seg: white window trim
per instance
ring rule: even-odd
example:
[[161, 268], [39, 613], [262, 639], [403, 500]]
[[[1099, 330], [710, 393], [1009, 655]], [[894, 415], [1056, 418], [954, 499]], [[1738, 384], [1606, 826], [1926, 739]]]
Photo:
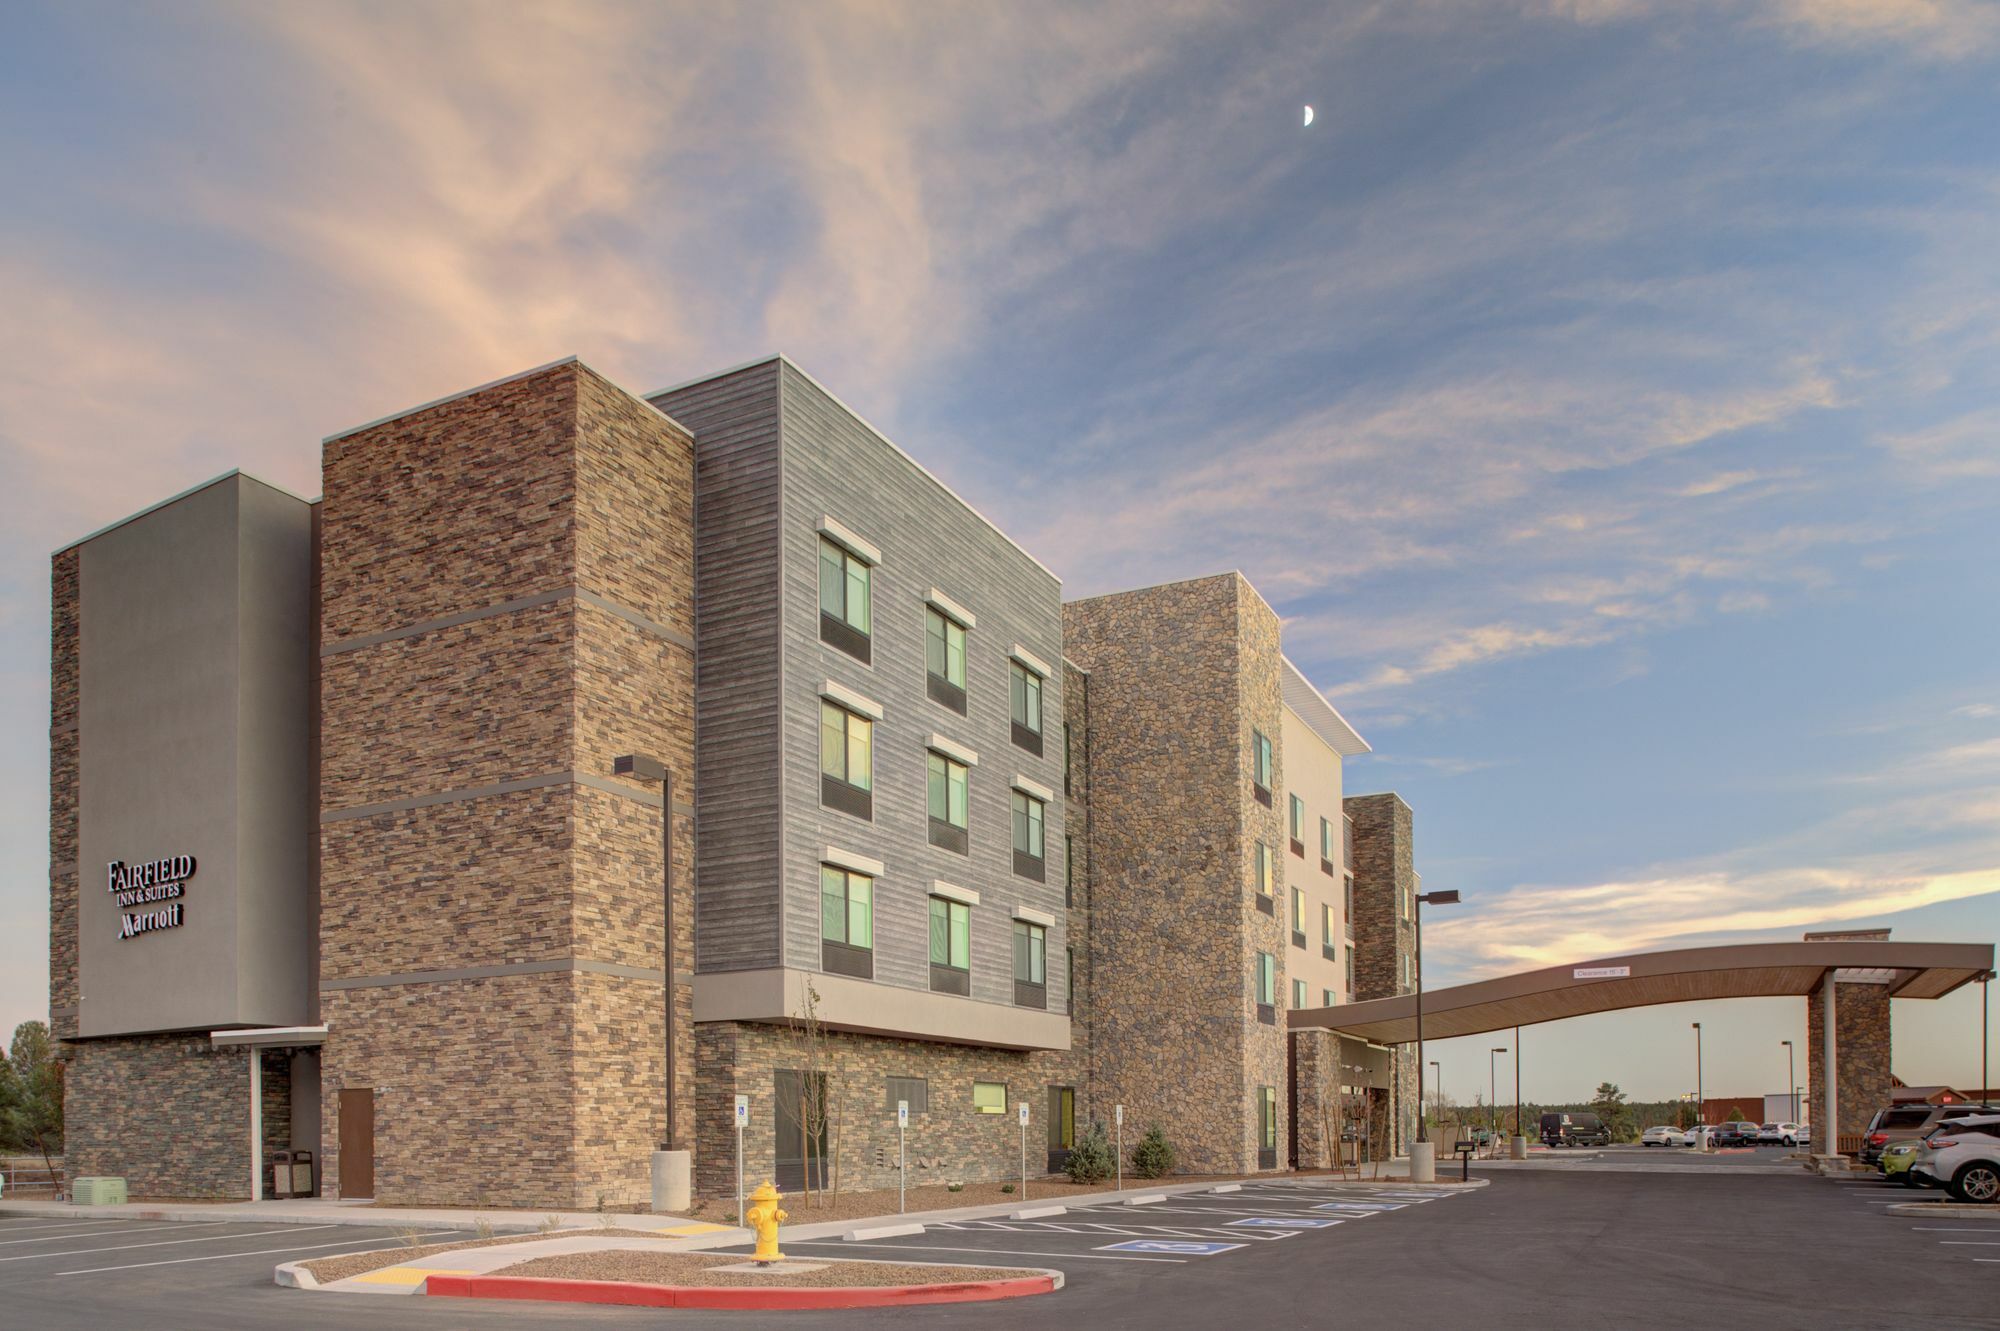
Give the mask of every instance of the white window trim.
[[829, 679], [823, 681], [820, 692], [822, 698], [875, 721], [884, 720], [884, 710], [880, 704], [855, 691]]
[[980, 902], [980, 895], [977, 891], [959, 886], [944, 880], [932, 880], [929, 890], [929, 895], [946, 899], [970, 906], [978, 906]]
[[972, 612], [937, 588], [932, 586], [927, 593], [926, 599], [928, 604], [950, 620], [969, 631], [976, 628], [976, 619]]
[[863, 538], [831, 515], [822, 517], [817, 525], [818, 533], [842, 546], [855, 556], [872, 567], [881, 565], [882, 557], [879, 547]]
[[827, 844], [821, 857], [822, 863], [874, 878], [882, 877], [885, 871], [885, 864], [877, 859]]
[[1015, 920], [1037, 925], [1052, 930], [1056, 923], [1054, 915], [1024, 905], [1017, 905], [1011, 917]]
[[1054, 793], [1050, 788], [1039, 783], [1024, 775], [1016, 773], [1012, 781], [1012, 787], [1039, 800], [1046, 805], [1053, 802]]
[[928, 738], [927, 743], [928, 748], [969, 768], [978, 766], [979, 758], [976, 752], [937, 733], [933, 732]]
[[1010, 657], [1045, 681], [1053, 674], [1048, 664], [1017, 641], [1010, 649]]

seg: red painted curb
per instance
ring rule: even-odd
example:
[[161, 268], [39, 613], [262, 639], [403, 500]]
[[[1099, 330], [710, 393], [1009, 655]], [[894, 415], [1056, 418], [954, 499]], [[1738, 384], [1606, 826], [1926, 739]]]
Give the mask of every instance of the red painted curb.
[[1048, 1293], [1054, 1290], [1054, 1279], [1044, 1276], [994, 1281], [905, 1286], [820, 1288], [685, 1287], [619, 1282], [482, 1275], [435, 1274], [426, 1279], [424, 1291], [428, 1296], [568, 1302], [651, 1307], [750, 1310], [844, 1309], [990, 1301]]

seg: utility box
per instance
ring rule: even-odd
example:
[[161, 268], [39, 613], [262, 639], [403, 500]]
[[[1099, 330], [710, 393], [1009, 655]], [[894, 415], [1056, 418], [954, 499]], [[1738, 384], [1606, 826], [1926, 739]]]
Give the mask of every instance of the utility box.
[[126, 1179], [119, 1177], [104, 1177], [95, 1176], [76, 1178], [72, 1184], [72, 1202], [79, 1205], [112, 1205], [125, 1204], [128, 1199]]

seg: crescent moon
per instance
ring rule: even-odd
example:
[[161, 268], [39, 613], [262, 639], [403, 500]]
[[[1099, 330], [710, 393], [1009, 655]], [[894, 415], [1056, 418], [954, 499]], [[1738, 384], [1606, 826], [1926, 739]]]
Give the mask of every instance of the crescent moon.
[[1311, 105], [1305, 105], [1303, 113], [1303, 126], [1309, 126], [1313, 123], [1314, 117], [1314, 111]]

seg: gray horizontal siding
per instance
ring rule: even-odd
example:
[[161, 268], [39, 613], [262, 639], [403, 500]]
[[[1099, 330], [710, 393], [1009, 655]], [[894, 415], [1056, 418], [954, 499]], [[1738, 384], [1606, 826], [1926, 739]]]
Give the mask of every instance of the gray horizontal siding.
[[760, 969], [780, 963], [781, 825], [775, 806], [779, 767], [780, 674], [778, 553], [781, 476], [777, 365], [768, 363], [663, 395], [653, 401], [691, 430], [695, 437], [697, 538], [696, 970]]
[[[973, 911], [972, 997], [1012, 1004], [1012, 910], [1023, 903], [1056, 917], [1048, 938], [1048, 1006], [1065, 1011], [1064, 807], [1061, 764], [1063, 699], [1060, 588], [1055, 579], [808, 380], [787, 365], [781, 372], [784, 472], [782, 525], [784, 630], [785, 958], [794, 967], [819, 969], [818, 861], [829, 843], [878, 858], [887, 866], [876, 886], [875, 977], [878, 983], [928, 990], [927, 897], [934, 877], [979, 891], [983, 903]], [[818, 686], [829, 677], [883, 704], [887, 716], [877, 727], [874, 820], [868, 823], [819, 806]], [[871, 666], [818, 641], [818, 521], [830, 514], [882, 549], [884, 562], [875, 572]], [[934, 730], [977, 751], [981, 760], [970, 776], [970, 854], [964, 857], [928, 845], [925, 741]], [[967, 717], [928, 700], [925, 684], [925, 597], [935, 585], [978, 618], [968, 638]], [[1008, 692], [1009, 649], [1018, 641], [1056, 670], [1044, 687], [1044, 756], [1037, 758], [1011, 743]], [[1017, 771], [1057, 792], [1046, 812], [1046, 883], [1035, 883], [1013, 874], [1010, 789]]]

